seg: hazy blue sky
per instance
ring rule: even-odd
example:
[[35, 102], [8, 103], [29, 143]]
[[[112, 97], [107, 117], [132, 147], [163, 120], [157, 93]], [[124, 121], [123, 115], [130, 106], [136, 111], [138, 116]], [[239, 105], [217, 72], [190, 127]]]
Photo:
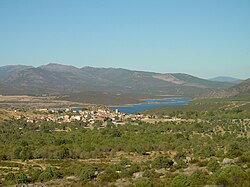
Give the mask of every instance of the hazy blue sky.
[[250, 0], [121, 0], [0, 0], [0, 65], [23, 64], [37, 66], [51, 62], [73, 65], [79, 67], [87, 66], [104, 67], [119, 67], [138, 70], [161, 72], [183, 72], [206, 78], [222, 75], [227, 75], [242, 78], [250, 77]]

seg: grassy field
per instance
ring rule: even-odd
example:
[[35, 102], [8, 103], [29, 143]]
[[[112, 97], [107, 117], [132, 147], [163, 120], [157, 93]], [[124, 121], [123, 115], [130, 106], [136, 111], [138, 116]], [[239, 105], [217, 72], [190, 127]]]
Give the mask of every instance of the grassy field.
[[78, 107], [76, 106], [82, 107], [86, 105], [85, 103], [77, 102], [73, 102], [69, 101], [59, 100], [54, 96], [48, 96], [40, 97], [32, 96], [28, 96], [22, 95], [24, 96], [0, 96], [0, 108], [13, 108], [24, 109], [47, 108], [52, 108], [67, 107], [72, 107], [70, 106]]

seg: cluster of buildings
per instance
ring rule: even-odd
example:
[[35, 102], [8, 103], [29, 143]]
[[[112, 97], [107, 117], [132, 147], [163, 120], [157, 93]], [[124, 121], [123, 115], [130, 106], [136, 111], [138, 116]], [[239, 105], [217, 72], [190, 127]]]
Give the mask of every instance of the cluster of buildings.
[[118, 111], [118, 110], [114, 111], [109, 109], [109, 108], [90, 109], [70, 108], [56, 108], [52, 109], [38, 109], [38, 114], [34, 116], [29, 116], [25, 117], [25, 120], [30, 123], [36, 123], [46, 121], [54, 122], [59, 123], [82, 122], [83, 124], [91, 126], [97, 122], [102, 126], [106, 126], [107, 122], [111, 122], [116, 125], [123, 125], [127, 122], [129, 121], [133, 121], [149, 119], [149, 116], [142, 114], [126, 114]]

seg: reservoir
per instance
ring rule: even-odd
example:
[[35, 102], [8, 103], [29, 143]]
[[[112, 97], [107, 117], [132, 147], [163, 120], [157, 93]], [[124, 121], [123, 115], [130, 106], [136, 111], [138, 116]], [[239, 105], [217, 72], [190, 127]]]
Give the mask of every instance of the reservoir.
[[166, 106], [181, 106], [186, 104], [191, 100], [187, 98], [165, 98], [163, 99], [152, 99], [142, 100], [147, 103], [144, 103], [131, 105], [121, 106], [110, 106], [110, 108], [114, 110], [118, 109], [118, 111], [128, 114], [134, 113], [138, 113], [143, 111], [149, 109], [157, 107]]

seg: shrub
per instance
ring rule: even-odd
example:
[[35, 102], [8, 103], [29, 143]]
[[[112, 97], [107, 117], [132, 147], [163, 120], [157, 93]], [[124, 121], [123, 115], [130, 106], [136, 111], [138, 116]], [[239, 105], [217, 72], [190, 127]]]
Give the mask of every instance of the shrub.
[[44, 182], [51, 180], [53, 177], [53, 176], [50, 172], [46, 171], [45, 171], [41, 173], [38, 178], [39, 181]]
[[198, 171], [193, 172], [191, 176], [190, 177], [191, 186], [205, 186], [206, 184], [207, 178], [205, 174], [206, 173], [202, 173], [204, 172], [198, 170]]
[[153, 185], [151, 181], [149, 179], [145, 178], [142, 178], [138, 180], [133, 184], [133, 187], [153, 187]]
[[153, 176], [154, 175], [152, 171], [148, 170], [145, 170], [142, 176], [145, 177], [149, 178]]
[[245, 186], [249, 186], [250, 184], [249, 177], [246, 172], [242, 170], [239, 166], [234, 165], [217, 171], [215, 174], [215, 182], [217, 185], [232, 187]]
[[96, 176], [95, 171], [96, 173], [96, 168], [92, 166], [85, 166], [82, 170], [80, 176], [81, 180], [85, 182], [86, 182], [92, 179]]
[[141, 171], [140, 170], [140, 169], [139, 165], [135, 164], [133, 164], [130, 168], [126, 168], [126, 169], [122, 171], [121, 176], [125, 178], [127, 177], [131, 177], [133, 174], [133, 173]]
[[187, 165], [185, 161], [181, 160], [177, 160], [177, 164], [176, 169], [187, 168]]
[[166, 157], [167, 156], [160, 156], [156, 158], [152, 161], [154, 162], [152, 163], [155, 168], [159, 169], [164, 168], [168, 168], [172, 166], [174, 162]]
[[30, 175], [29, 173], [30, 179], [31, 182], [36, 182], [41, 174], [43, 172], [39, 169], [36, 169], [29, 171]]
[[219, 163], [215, 160], [212, 160], [208, 162], [207, 167], [209, 170], [213, 172], [217, 171], [220, 167]]
[[240, 144], [237, 142], [233, 142], [229, 144], [227, 155], [228, 157], [233, 158], [238, 157], [242, 155], [242, 151], [240, 147]]
[[38, 179], [39, 181], [43, 182], [51, 180], [51, 179], [60, 178], [63, 176], [61, 174], [56, 168], [52, 167], [48, 167], [50, 168], [46, 168], [46, 170], [41, 173]]
[[239, 162], [242, 163], [250, 163], [250, 151], [248, 152], [242, 153], [244, 154], [239, 157]]
[[113, 182], [115, 181], [120, 177], [116, 170], [113, 168], [110, 167], [106, 168], [103, 174], [104, 175], [100, 175], [102, 176], [100, 177], [102, 181], [109, 182]]
[[9, 174], [5, 175], [4, 179], [6, 180], [4, 181], [13, 182], [15, 181], [15, 174], [11, 173], [7, 173]]
[[17, 184], [21, 184], [29, 182], [28, 181], [28, 177], [27, 179], [26, 173], [25, 175], [22, 171], [21, 173], [19, 173], [15, 176], [15, 180]]
[[131, 165], [131, 161], [127, 158], [122, 158], [120, 162], [121, 167], [122, 166]]
[[190, 181], [189, 181], [188, 177], [182, 174], [178, 174], [180, 175], [175, 176], [172, 181], [171, 183], [171, 187], [187, 187], [191, 185]]

